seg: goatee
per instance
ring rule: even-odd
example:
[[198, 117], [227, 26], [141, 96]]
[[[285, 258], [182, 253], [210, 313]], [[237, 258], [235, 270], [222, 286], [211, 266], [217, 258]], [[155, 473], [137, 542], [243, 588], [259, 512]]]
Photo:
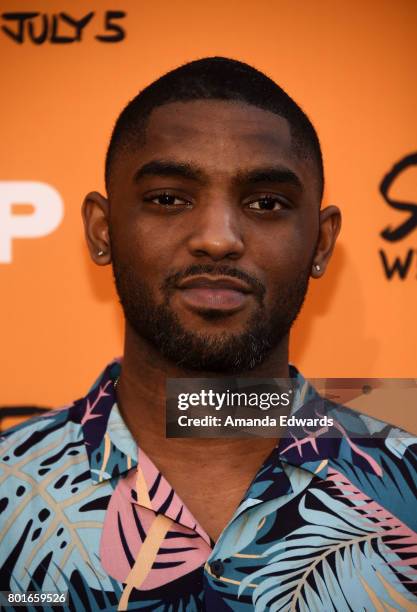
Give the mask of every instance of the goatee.
[[[131, 265], [122, 264], [117, 257], [113, 257], [113, 272], [118, 295], [127, 321], [136, 334], [147, 341], [168, 360], [187, 370], [218, 373], [223, 375], [243, 373], [252, 370], [263, 363], [271, 351], [288, 333], [302, 306], [307, 289], [310, 272], [310, 267], [298, 275], [291, 285], [282, 286], [273, 307], [268, 313], [264, 304], [265, 288], [260, 281], [247, 273], [231, 266], [208, 264], [195, 264], [183, 271], [170, 274], [160, 288], [164, 298], [163, 302], [158, 304], [153, 297], [150, 288], [140, 279]], [[176, 283], [182, 279], [202, 274], [209, 275], [238, 277], [249, 284], [257, 303], [257, 308], [248, 321], [244, 330], [239, 334], [224, 331], [220, 333], [206, 334], [193, 332], [186, 329], [170, 305], [170, 299]], [[208, 319], [219, 318], [219, 311], [207, 311], [202, 317]]]

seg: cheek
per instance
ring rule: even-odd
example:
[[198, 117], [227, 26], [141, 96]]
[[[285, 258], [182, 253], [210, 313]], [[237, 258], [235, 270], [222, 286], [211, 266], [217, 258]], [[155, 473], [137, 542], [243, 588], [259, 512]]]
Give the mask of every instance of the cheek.
[[262, 270], [268, 280], [278, 283], [289, 282], [301, 272], [305, 271], [310, 265], [315, 251], [315, 244], [310, 236], [303, 232], [293, 230], [286, 232], [275, 232], [268, 236], [262, 236], [261, 239], [254, 242], [251, 250], [253, 254], [253, 258], [258, 268]]
[[164, 238], [155, 228], [150, 228], [140, 222], [132, 223], [127, 224], [127, 228], [118, 239], [116, 244], [120, 245], [118, 252], [122, 254], [123, 260], [135, 268], [140, 275], [146, 278], [153, 278], [159, 274], [163, 274], [170, 261], [168, 242]]

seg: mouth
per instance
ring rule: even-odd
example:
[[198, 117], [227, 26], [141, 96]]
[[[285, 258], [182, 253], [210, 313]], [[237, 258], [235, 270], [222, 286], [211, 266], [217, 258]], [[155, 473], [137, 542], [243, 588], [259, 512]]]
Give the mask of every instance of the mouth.
[[178, 284], [177, 287], [180, 296], [185, 305], [192, 310], [199, 311], [215, 311], [227, 313], [232, 313], [242, 309], [250, 297], [252, 290], [243, 280], [227, 277], [219, 277], [197, 276], [186, 279]]

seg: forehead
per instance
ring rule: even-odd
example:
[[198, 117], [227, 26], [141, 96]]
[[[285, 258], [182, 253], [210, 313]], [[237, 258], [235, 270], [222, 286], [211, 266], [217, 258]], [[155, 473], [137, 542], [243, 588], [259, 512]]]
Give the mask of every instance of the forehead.
[[310, 159], [301, 158], [296, 152], [292, 139], [290, 126], [287, 120], [276, 114], [242, 102], [217, 100], [195, 100], [193, 101], [168, 103], [153, 110], [148, 119], [145, 129], [145, 137], [138, 145], [130, 148], [128, 153], [121, 155], [123, 159], [115, 173], [123, 182], [130, 179], [139, 164], [156, 159], [167, 159], [180, 162], [192, 163], [198, 166], [215, 180], [234, 175], [241, 171], [247, 171], [255, 167], [278, 165], [284, 165], [297, 174], [306, 186], [317, 181], [314, 165]]
[[[145, 148], [159, 150], [163, 149], [171, 153], [181, 154], [181, 147], [185, 147], [208, 157], [207, 162], [216, 165], [221, 161], [222, 153], [241, 157], [248, 163], [248, 151], [253, 156], [275, 155], [279, 152], [290, 156], [292, 151], [290, 129], [287, 121], [279, 116], [251, 105], [231, 101], [209, 100], [197, 100], [186, 102], [177, 102], [164, 105], [154, 110], [148, 121], [145, 134]], [[217, 157], [211, 157], [210, 153], [216, 153]]]

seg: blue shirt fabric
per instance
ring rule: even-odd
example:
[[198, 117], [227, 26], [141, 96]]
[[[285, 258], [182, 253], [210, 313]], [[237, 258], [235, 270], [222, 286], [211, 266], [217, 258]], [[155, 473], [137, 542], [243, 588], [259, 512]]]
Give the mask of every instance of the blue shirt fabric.
[[[417, 438], [387, 424], [326, 401], [326, 410], [334, 419], [334, 436], [298, 431], [281, 440], [261, 466], [230, 522], [214, 543], [147, 455], [136, 445], [118, 410], [114, 383], [120, 372], [120, 362], [114, 361], [106, 368], [86, 397], [66, 407], [19, 425], [4, 434], [1, 445], [0, 500], [0, 590], [17, 592], [34, 591], [70, 593], [65, 610], [124, 610], [187, 611], [257, 610], [343, 611], [417, 610]], [[301, 416], [319, 396], [294, 368], [299, 389], [294, 408]]]

